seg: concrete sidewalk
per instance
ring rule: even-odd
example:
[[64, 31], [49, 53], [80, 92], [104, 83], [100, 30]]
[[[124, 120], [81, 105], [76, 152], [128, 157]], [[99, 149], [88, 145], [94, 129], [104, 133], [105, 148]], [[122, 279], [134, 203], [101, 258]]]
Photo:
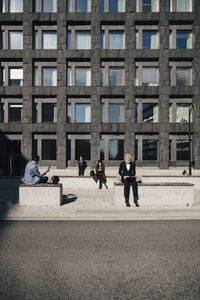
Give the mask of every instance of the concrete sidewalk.
[[112, 190], [107, 190], [103, 189], [99, 191], [98, 187], [96, 190], [82, 189], [77, 190], [67, 189], [63, 190], [64, 197], [62, 206], [58, 207], [23, 207], [18, 205], [17, 203], [13, 204], [13, 201], [7, 201], [6, 213], [1, 214], [1, 219], [8, 220], [175, 220], [196, 219], [200, 219], [200, 206], [156, 206], [156, 207], [140, 205], [137, 209], [134, 204], [129, 208], [124, 205], [118, 206], [113, 205], [112, 196]]

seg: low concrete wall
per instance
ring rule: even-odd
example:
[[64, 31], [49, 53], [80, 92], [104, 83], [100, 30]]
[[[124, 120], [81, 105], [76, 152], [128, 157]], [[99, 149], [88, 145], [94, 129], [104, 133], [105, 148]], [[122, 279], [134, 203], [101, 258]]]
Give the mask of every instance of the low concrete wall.
[[[76, 189], [98, 189], [99, 184], [94, 181], [92, 177], [86, 176], [72, 176], [74, 177], [68, 176], [60, 176], [60, 183], [62, 183], [63, 187], [63, 188]], [[115, 180], [116, 182], [116, 178], [112, 177], [107, 177], [107, 185], [109, 189], [113, 189], [113, 184]], [[103, 184], [103, 188], [105, 188], [104, 186]]]
[[[194, 184], [184, 183], [141, 183], [143, 184], [138, 184], [139, 204], [143, 206], [150, 205], [155, 206], [159, 205], [163, 206], [168, 205], [173, 206], [179, 206], [179, 205], [183, 206], [190, 205], [188, 206], [194, 205]], [[118, 206], [125, 205], [124, 194], [124, 188], [123, 184], [114, 184], [113, 197], [113, 204]], [[133, 198], [132, 187], [130, 193], [130, 203], [133, 204]]]
[[185, 183], [189, 183], [194, 184], [194, 205], [200, 205], [200, 176], [143, 176], [142, 178], [142, 182], [145, 183], [150, 183], [163, 182], [172, 183], [176, 182], [181, 183], [179, 182]]
[[19, 186], [19, 205], [22, 206], [60, 206], [62, 202], [62, 184], [37, 184], [33, 185], [23, 184]]

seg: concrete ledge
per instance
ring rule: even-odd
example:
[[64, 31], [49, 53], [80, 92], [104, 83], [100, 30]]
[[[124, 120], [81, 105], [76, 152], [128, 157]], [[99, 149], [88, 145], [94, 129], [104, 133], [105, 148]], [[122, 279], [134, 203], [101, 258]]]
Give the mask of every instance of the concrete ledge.
[[62, 202], [62, 184], [37, 184], [33, 185], [25, 184], [21, 184], [19, 187], [19, 205], [22, 206], [60, 206]]
[[[59, 176], [61, 184], [62, 182], [63, 188], [76, 189], [97, 189], [98, 187], [98, 183], [95, 182], [92, 177], [88, 176]], [[107, 176], [107, 184], [109, 188], [113, 188], [113, 184], [117, 177]]]
[[[141, 183], [143, 184], [138, 184], [139, 204], [143, 206], [147, 205], [156, 206], [154, 205], [171, 206], [189, 206], [194, 205], [194, 185], [189, 183]], [[119, 184], [114, 183], [113, 198], [113, 204], [118, 206], [125, 205], [124, 196], [124, 189], [123, 184], [119, 183]], [[132, 187], [130, 193], [130, 203], [133, 202]]]

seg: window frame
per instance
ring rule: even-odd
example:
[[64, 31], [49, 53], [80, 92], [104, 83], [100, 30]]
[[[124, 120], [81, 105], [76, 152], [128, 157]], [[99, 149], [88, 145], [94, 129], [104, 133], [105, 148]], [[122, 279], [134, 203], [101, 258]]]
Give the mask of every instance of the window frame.
[[[191, 85], [182, 85], [185, 86], [193, 86], [193, 71], [192, 62], [188, 61], [181, 62], [177, 61], [169, 61], [169, 72], [171, 72], [171, 83], [169, 80], [169, 86], [177, 86], [176, 73], [176, 71], [177, 67], [181, 67], [185, 68], [184, 67], [192, 69], [191, 70]], [[178, 86], [181, 87], [183, 86]]]
[[56, 0], [56, 11], [52, 12], [44, 12], [43, 9], [43, 0], [38, 0], [38, 10], [36, 11], [35, 7], [36, 9], [35, 1], [37, 0], [34, 0], [34, 12], [39, 13], [57, 13], [58, 11], [58, 1]]
[[[135, 142], [137, 139], [137, 147], [136, 152], [137, 150], [137, 163], [145, 165], [151, 164], [150, 165], [155, 164], [157, 165], [159, 161], [159, 135], [154, 133], [148, 135], [144, 135], [138, 134], [136, 132], [135, 137]], [[143, 160], [143, 140], [157, 140], [157, 160]]]
[[[43, 32], [46, 31], [55, 31], [56, 33], [56, 37], [57, 35], [57, 25], [35, 25], [34, 28], [34, 41], [33, 46], [34, 50], [57, 50], [57, 46], [56, 44], [56, 48], [46, 49], [48, 48], [43, 48]], [[37, 31], [38, 33], [38, 48], [36, 48], [36, 39], [35, 35]], [[58, 44], [58, 41], [57, 42]]]
[[[146, 87], [152, 87], [159, 86], [159, 78], [160, 80], [159, 71], [159, 63], [156, 61], [148, 62], [140, 61], [136, 61], [135, 64], [135, 86], [143, 86], [143, 81], [142, 72], [144, 67], [149, 67], [158, 69], [157, 70], [157, 84], [155, 85], [150, 85]], [[138, 75], [136, 78], [136, 68], [138, 68], [137, 75]]]
[[68, 33], [71, 32], [71, 37], [70, 46], [71, 46], [69, 49], [68, 40], [67, 41], [67, 49], [70, 50], [76, 49], [79, 50], [90, 50], [91, 48], [92, 41], [90, 41], [90, 48], [82, 49], [76, 48], [76, 31], [90, 31], [90, 40], [91, 38], [91, 25], [68, 25], [67, 32], [67, 36], [68, 38]]
[[[4, 50], [13, 50], [15, 51], [20, 50], [18, 51], [23, 50], [23, 44], [21, 49], [10, 49], [10, 34], [8, 34], [12, 31], [22, 32], [22, 40], [23, 38], [23, 26], [21, 25], [14, 25], [16, 26], [10, 25], [2, 25], [0, 26], [1, 30], [1, 38], [2, 40], [1, 45], [1, 49]], [[4, 33], [4, 43], [3, 40], [3, 31]], [[5, 44], [5, 45], [2, 44], [6, 43]]]
[[[8, 97], [10, 98], [0, 98], [0, 104], [4, 105], [3, 106], [3, 111], [4, 121], [1, 123], [21, 123], [19, 124], [23, 123], [23, 99], [21, 98], [12, 98]], [[20, 104], [22, 105], [21, 116], [21, 122], [13, 122], [9, 121], [9, 105], [14, 103], [15, 104]]]
[[[158, 25], [139, 25], [135, 26], [135, 49], [152, 50], [156, 50], [160, 48], [160, 38]], [[143, 31], [157, 31], [158, 35], [158, 48], [152, 49], [153, 48], [145, 49], [143, 47]], [[138, 31], [138, 46], [137, 43], [137, 39], [136, 35]]]
[[[80, 12], [76, 11], [76, 0], [68, 0], [67, 4], [67, 12], [70, 13], [91, 13], [91, 5], [90, 3], [90, 7], [88, 7], [88, 3], [90, 2], [91, 3], [91, 0], [87, 0], [87, 10], [88, 8], [87, 12]], [[69, 1], [71, 1], [71, 9], [68, 9], [69, 7]]]
[[[111, 12], [109, 10], [109, 1], [111, 0], [104, 0], [104, 11], [102, 12], [115, 13], [125, 13], [126, 9], [126, 0], [124, 0], [124, 5], [123, 3], [124, 7], [124, 10], [123, 11]], [[116, 0], [118, 1], [120, 0]], [[102, 11], [102, 8], [101, 9]]]
[[[177, 11], [176, 8], [177, 0], [169, 0], [169, 12], [176, 12], [181, 13], [182, 11]], [[190, 11], [182, 12], [184, 13], [193, 12], [194, 10], [194, 0], [190, 0]]]
[[[159, 99], [157, 98], [135, 98], [135, 104], [139, 105], [138, 106], [137, 111], [137, 122], [135, 123], [148, 123], [143, 121], [143, 104], [147, 103], [152, 104], [150, 103], [154, 104], [157, 104], [158, 106], [158, 122], [150, 122], [151, 124], [154, 123], [159, 123], [159, 117], [160, 113], [159, 104]], [[134, 119], [134, 116], [133, 117]]]
[[[112, 165], [112, 161], [114, 165], [115, 164], [118, 163], [122, 160], [109, 160], [109, 141], [112, 140], [123, 140], [124, 142], [124, 154], [125, 152], [125, 136], [122, 134], [117, 135], [113, 134], [107, 135], [109, 134], [101, 134], [100, 141], [103, 140], [104, 140], [104, 162], [105, 160], [106, 164], [108, 164]], [[100, 152], [100, 148], [99, 146], [99, 150]]]
[[[44, 133], [44, 134], [37, 133], [33, 133], [33, 140], [37, 140], [37, 155], [39, 155], [41, 159], [40, 160], [40, 165], [44, 166], [49, 165], [56, 165], [56, 160], [42, 160], [42, 140], [56, 140], [56, 149], [57, 147], [57, 135], [53, 133], [51, 134]], [[56, 152], [56, 158], [57, 156], [57, 150]]]
[[70, 122], [66, 122], [68, 123], [85, 124], [90, 124], [91, 122], [91, 114], [90, 117], [90, 122], [76, 122], [76, 104], [90, 104], [91, 107], [91, 98], [83, 98], [85, 97], [78, 98], [68, 97], [67, 102], [67, 107], [68, 109], [68, 104], [72, 105], [71, 106], [71, 118]]
[[[113, 86], [113, 87], [118, 86], [125, 86], [125, 61], [106, 61], [102, 60], [101, 63], [101, 69], [102, 79], [104, 79], [100, 83], [101, 86]], [[111, 67], [123, 67], [124, 69], [124, 79], [123, 77], [124, 84], [122, 85], [110, 85], [109, 82], [109, 68]]]
[[[181, 49], [185, 50], [189, 49], [193, 49], [194, 45], [194, 41], [193, 26], [191, 25], [187, 25], [187, 24], [185, 25], [170, 25], [169, 28], [169, 49]], [[192, 37], [192, 47], [190, 48], [177, 48], [177, 42], [176, 44], [177, 36], [177, 31], [183, 31], [186, 30], [191, 31]], [[170, 30], [172, 33], [172, 37], [171, 44], [173, 45], [170, 45]]]
[[[139, 12], [146, 13], [148, 12], [143, 12], [143, 3], [142, 1], [144, 0], [135, 0], [135, 12]], [[149, 12], [151, 13], [155, 13], [160, 12], [160, 2], [161, 1], [157, 0], [157, 11], [153, 12]]]
[[[51, 61], [35, 61], [33, 65], [34, 68], [33, 73], [34, 73], [33, 78], [33, 86], [35, 87], [40, 86], [47, 87], [49, 86], [43, 85], [43, 81], [42, 74], [43, 67], [56, 68], [56, 72], [57, 70], [57, 62]], [[35, 70], [36, 66], [38, 69], [38, 83], [36, 86], [35, 79]], [[50, 85], [53, 86], [57, 86], [57, 79], [56, 81], [56, 85]]]
[[[19, 12], [10, 12], [10, 0], [2, 0], [2, 4], [1, 11], [3, 13], [23, 13], [24, 9], [24, 7], [23, 7], [23, 10]], [[3, 1], [6, 1], [4, 2], [5, 4], [5, 11], [3, 11]], [[23, 0], [23, 6], [24, 6], [24, 2]]]
[[[56, 121], [54, 122], [42, 122], [42, 104], [45, 104], [50, 103], [58, 105], [57, 104], [57, 99], [56, 97], [54, 98], [34, 98], [33, 101], [33, 105], [36, 105], [37, 106], [36, 111], [37, 109], [37, 120], [34, 120], [34, 117], [33, 119], [33, 123], [47, 123], [56, 124], [57, 122], [57, 113], [56, 116]], [[34, 110], [34, 106], [33, 109], [33, 114], [35, 113]]]
[[[125, 98], [123, 97], [119, 98], [101, 98], [100, 106], [102, 104], [104, 104], [104, 120], [101, 120], [101, 106], [100, 109], [100, 122], [102, 123], [106, 123], [113, 124], [118, 123], [116, 124], [120, 123], [120, 124], [125, 122]], [[110, 122], [109, 117], [109, 104], [123, 104], [124, 106], [124, 118], [123, 122]]]
[[[0, 63], [0, 67], [2, 75], [2, 83], [1, 81], [0, 86], [11, 86], [10, 83], [10, 68], [17, 68], [15, 69], [21, 68], [23, 73], [23, 62], [15, 61], [1, 61]], [[20, 79], [22, 83], [22, 85], [21, 85], [17, 87], [21, 87], [23, 86], [23, 79], [24, 78]], [[4, 78], [4, 82], [3, 80]]]
[[[91, 73], [91, 62], [89, 61], [68, 61], [67, 64], [67, 86], [70, 87], [78, 86], [80, 85], [76, 85], [76, 68], [80, 67], [90, 68], [90, 85], [81, 86], [84, 87], [90, 87], [91, 85], [92, 74]], [[71, 68], [70, 74], [71, 78], [69, 78], [69, 68]]]
[[[169, 123], [180, 123], [176, 121], [177, 105], [178, 104], [188, 104], [192, 105], [193, 101], [193, 99], [191, 98], [170, 98], [169, 103], [170, 104], [171, 104], [171, 119], [170, 116], [170, 105], [169, 107]], [[193, 111], [191, 115], [191, 119], [192, 121], [192, 117]]]
[[[125, 26], [123, 25], [101, 25], [101, 32], [104, 32], [104, 38], [105, 44], [103, 48], [100, 49], [104, 50], [106, 49], [111, 50], [125, 50]], [[123, 44], [124, 48], [120, 48], [116, 49], [109, 48], [109, 37], [110, 31], [123, 31]]]

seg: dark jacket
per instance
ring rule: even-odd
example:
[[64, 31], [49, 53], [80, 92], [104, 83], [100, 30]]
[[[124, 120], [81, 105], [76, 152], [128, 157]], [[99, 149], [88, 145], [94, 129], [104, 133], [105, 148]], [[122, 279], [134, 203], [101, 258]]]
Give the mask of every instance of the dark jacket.
[[99, 176], [101, 176], [103, 181], [104, 184], [105, 182], [106, 184], [107, 180], [105, 173], [105, 167], [103, 164], [101, 170], [99, 170], [99, 166], [97, 163], [96, 168], [96, 173], [94, 177], [92, 178], [95, 180], [96, 184], [99, 178]]
[[119, 169], [119, 174], [121, 177], [121, 181], [124, 182], [124, 176], [130, 176], [130, 178], [135, 179], [136, 172], [135, 168], [135, 164], [134, 162], [130, 162], [130, 167], [129, 171], [127, 170], [125, 161], [121, 163]]
[[87, 166], [87, 164], [85, 160], [82, 161], [82, 164], [80, 160], [78, 160], [77, 163], [79, 168], [81, 168], [85, 169]]

